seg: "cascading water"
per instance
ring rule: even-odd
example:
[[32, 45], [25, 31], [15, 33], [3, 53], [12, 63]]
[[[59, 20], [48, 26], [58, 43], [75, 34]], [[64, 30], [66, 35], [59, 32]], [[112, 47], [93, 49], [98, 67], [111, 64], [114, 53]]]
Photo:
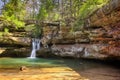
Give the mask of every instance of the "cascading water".
[[40, 49], [40, 39], [37, 39], [33, 38], [32, 41], [32, 50], [31, 54], [29, 58], [36, 58], [36, 51]]

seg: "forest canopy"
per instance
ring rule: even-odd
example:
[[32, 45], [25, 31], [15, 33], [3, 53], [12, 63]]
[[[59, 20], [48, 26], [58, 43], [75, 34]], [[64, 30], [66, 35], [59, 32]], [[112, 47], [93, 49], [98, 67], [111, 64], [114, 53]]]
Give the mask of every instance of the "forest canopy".
[[92, 12], [101, 7], [109, 1], [107, 0], [1, 0], [0, 3], [2, 4], [1, 8], [0, 17], [0, 22], [1, 20], [3, 24], [7, 26], [7, 25], [11, 25], [17, 27], [15, 28], [24, 27], [25, 25], [24, 20], [33, 20], [46, 21], [50, 22], [51, 21], [60, 21], [65, 25], [69, 26], [73, 26], [75, 23], [77, 27], [84, 23], [81, 21], [80, 20], [85, 18], [89, 16]]

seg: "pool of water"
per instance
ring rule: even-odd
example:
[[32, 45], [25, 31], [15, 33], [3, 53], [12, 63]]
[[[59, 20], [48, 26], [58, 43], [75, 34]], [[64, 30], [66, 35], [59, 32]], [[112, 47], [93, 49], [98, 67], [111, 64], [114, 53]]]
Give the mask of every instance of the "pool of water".
[[33, 59], [29, 58], [0, 58], [0, 68], [17, 68], [21, 66], [26, 66], [32, 68], [48, 67], [64, 66], [66, 66], [62, 63], [64, 63], [64, 60], [55, 59], [51, 59], [37, 58], [34, 59], [33, 57]]
[[17, 69], [21, 66], [26, 66], [30, 68], [48, 68], [53, 67], [51, 68], [56, 67], [68, 67], [75, 71], [81, 75], [90, 79], [91, 80], [120, 80], [120, 62], [118, 61], [102, 61], [98, 60], [84, 59], [72, 59], [56, 58], [57, 59], [49, 58], [38, 58], [34, 59], [26, 58], [0, 58], [0, 68], [3, 72], [4, 69], [4, 73], [7, 69]]

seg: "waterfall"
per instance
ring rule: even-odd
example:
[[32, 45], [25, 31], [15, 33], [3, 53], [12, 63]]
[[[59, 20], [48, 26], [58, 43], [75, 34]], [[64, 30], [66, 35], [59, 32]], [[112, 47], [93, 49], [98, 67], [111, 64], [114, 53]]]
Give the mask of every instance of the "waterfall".
[[37, 39], [33, 38], [32, 41], [32, 50], [31, 54], [29, 58], [36, 58], [36, 51], [40, 49], [40, 39]]

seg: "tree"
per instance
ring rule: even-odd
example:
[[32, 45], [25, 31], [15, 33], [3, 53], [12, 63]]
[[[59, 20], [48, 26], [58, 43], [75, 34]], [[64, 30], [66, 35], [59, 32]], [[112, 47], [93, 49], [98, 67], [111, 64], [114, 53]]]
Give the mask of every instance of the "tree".
[[9, 0], [4, 7], [2, 12], [2, 16], [11, 24], [9, 25], [15, 26], [17, 29], [19, 27], [23, 27], [24, 26], [24, 22], [22, 20], [24, 19], [25, 11], [25, 6], [24, 8], [25, 5], [23, 0]]
[[[88, 17], [90, 16], [88, 15], [90, 15], [96, 10], [106, 4], [109, 0], [82, 0], [84, 1], [80, 4], [77, 2], [80, 0], [76, 0], [76, 2], [74, 6], [75, 7], [77, 7], [78, 5], [79, 8], [76, 13], [77, 13], [77, 15], [78, 19], [76, 21], [74, 26], [77, 27], [83, 27], [85, 19]], [[80, 5], [82, 6], [79, 6]]]
[[1, 0], [4, 4], [4, 6], [7, 2], [7, 0]]
[[40, 20], [44, 20], [50, 16], [49, 14], [52, 12], [54, 7], [53, 0], [40, 0], [41, 2], [39, 12], [37, 16], [37, 19]]

